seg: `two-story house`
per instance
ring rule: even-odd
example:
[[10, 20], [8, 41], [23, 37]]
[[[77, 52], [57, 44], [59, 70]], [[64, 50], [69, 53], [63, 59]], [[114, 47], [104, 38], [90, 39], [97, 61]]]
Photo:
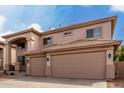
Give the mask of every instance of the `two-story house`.
[[4, 40], [5, 38], [7, 43], [5, 49], [6, 56], [5, 60], [6, 64], [5, 67], [6, 71], [13, 70], [15, 66], [15, 70], [22, 70], [27, 72], [25, 73], [31, 76], [46, 76], [50, 77], [69, 78], [75, 78], [96, 79], [114, 79], [115, 77], [115, 69], [113, 61], [113, 55], [115, 51], [118, 47], [120, 45], [121, 41], [113, 40], [112, 39], [114, 33], [114, 29], [116, 24], [117, 16], [113, 16], [113, 17], [104, 18], [91, 21], [72, 25], [55, 29], [44, 32], [39, 32], [34, 29], [33, 28], [22, 31], [7, 35], [3, 36]]

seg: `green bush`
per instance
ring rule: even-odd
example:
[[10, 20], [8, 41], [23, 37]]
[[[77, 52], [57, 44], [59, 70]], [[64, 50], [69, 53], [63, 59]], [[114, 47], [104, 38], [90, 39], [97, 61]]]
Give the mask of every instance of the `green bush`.
[[117, 51], [114, 55], [114, 61], [124, 61], [124, 46], [120, 46]]

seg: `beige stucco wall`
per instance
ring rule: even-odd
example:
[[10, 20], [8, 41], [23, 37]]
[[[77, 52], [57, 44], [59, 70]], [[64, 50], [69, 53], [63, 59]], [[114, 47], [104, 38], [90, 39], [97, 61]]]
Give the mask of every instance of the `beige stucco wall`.
[[20, 54], [22, 56], [24, 52], [29, 51], [35, 50], [39, 48], [40, 46], [40, 42], [39, 44], [40, 40], [40, 36], [35, 33], [31, 32], [27, 32], [29, 33], [25, 33], [18, 35], [7, 38], [6, 37], [6, 42], [7, 44], [5, 48], [5, 62], [6, 66], [3, 67], [7, 67], [6, 70], [7, 68], [8, 70], [8, 66], [7, 65], [11, 63], [14, 64], [16, 59], [16, 63], [17, 62], [16, 58], [17, 56], [16, 57], [14, 51], [12, 48], [13, 51], [11, 51], [11, 45], [9, 45], [10, 42], [14, 40], [17, 40], [22, 38], [26, 38], [27, 43], [26, 41], [27, 46], [26, 44], [27, 47], [25, 48], [27, 49], [17, 50], [16, 53], [19, 57]]
[[98, 27], [102, 27], [102, 37], [96, 38], [98, 39], [107, 40], [111, 40], [111, 22], [105, 22], [107, 23], [103, 23], [89, 26], [85, 27], [72, 30], [69, 31], [72, 31], [72, 35], [68, 36], [64, 36], [63, 33], [65, 32], [56, 33], [48, 35], [45, 35], [40, 38], [50, 37], [49, 36], [53, 37], [53, 40], [54, 44], [58, 44], [65, 43], [73, 41], [82, 39], [86, 40], [87, 39], [86, 36], [86, 30], [89, 29]]
[[[106, 51], [106, 79], [109, 79], [107, 80], [111, 79], [115, 79], [115, 67], [113, 61], [113, 48], [114, 50], [113, 46], [112, 48]], [[111, 58], [109, 58], [109, 54], [111, 54]]]
[[117, 78], [124, 78], [124, 61], [116, 61], [114, 62], [115, 64], [117, 74]]
[[[53, 38], [53, 43], [56, 44], [66, 43], [69, 42], [82, 39], [86, 40], [86, 30], [92, 28], [98, 27], [102, 27], [102, 37], [100, 38], [96, 38], [98, 39], [111, 40], [111, 22], [105, 22], [107, 23], [103, 23], [89, 26], [85, 27], [72, 30], [70, 31], [72, 31], [72, 35], [64, 37], [63, 33], [65, 32], [62, 32], [48, 35], [40, 36], [32, 32], [22, 34], [7, 38], [6, 40], [7, 44], [8, 42], [17, 38], [25, 37], [27, 41], [27, 50], [25, 51], [29, 51], [36, 50], [42, 47], [43, 43], [43, 38], [50, 36], [54, 37]], [[6, 51], [7, 49], [9, 47], [6, 47]]]
[[10, 37], [6, 39], [6, 43], [10, 42], [12, 40], [20, 38], [26, 38], [27, 42], [27, 51], [35, 50], [39, 48], [40, 46], [40, 42], [39, 44], [40, 40], [40, 36], [32, 32], [28, 32], [30, 33], [26, 33], [18, 35], [11, 37]]
[[15, 39], [24, 37], [25, 38], [26, 37], [30, 39], [31, 37], [31, 32], [27, 33], [26, 33], [14, 36], [7, 38], [6, 39], [7, 44], [9, 41], [10, 43], [10, 41]]
[[41, 36], [38, 35], [32, 32], [31, 35], [33, 36], [31, 38], [33, 39], [32, 44], [32, 50], [35, 50], [41, 48], [42, 41], [41, 40]]

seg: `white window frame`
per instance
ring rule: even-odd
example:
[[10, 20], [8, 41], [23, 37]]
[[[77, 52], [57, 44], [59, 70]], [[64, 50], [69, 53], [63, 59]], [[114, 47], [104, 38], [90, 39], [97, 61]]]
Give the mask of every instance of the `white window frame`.
[[[95, 28], [87, 29], [86, 32], [86, 38], [93, 38], [98, 37], [102, 37], [102, 27], [97, 27]], [[88, 37], [88, 33], [87, 32], [89, 30], [93, 30], [93, 36], [92, 37]], [[99, 29], [101, 30], [98, 30]]]

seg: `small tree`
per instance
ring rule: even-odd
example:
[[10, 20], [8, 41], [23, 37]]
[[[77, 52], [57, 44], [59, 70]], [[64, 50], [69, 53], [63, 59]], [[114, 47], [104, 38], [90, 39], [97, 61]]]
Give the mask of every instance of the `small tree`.
[[114, 60], [117, 61], [124, 61], [124, 46], [120, 46], [117, 51], [115, 55], [114, 56]]

